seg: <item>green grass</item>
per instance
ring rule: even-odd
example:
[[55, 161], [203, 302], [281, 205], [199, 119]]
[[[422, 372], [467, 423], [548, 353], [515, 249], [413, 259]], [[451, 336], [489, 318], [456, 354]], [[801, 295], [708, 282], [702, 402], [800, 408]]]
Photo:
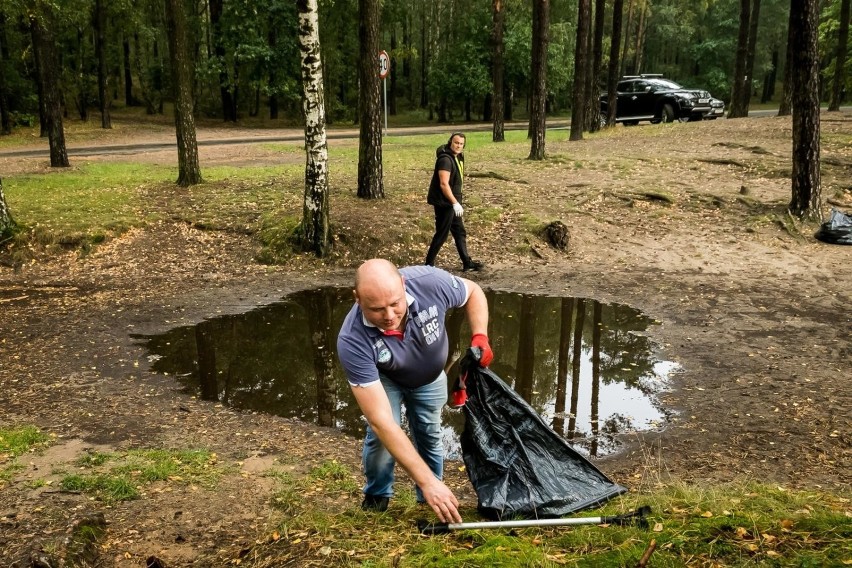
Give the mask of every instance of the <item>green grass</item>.
[[139, 498], [142, 490], [151, 484], [161, 482], [214, 487], [224, 471], [217, 463], [216, 455], [204, 449], [178, 450], [154, 449], [139, 449], [121, 453], [90, 453], [77, 460], [76, 465], [81, 472], [65, 475], [59, 483], [64, 490], [90, 494], [96, 498], [108, 503]]
[[35, 449], [46, 446], [50, 438], [34, 426], [29, 425], [15, 428], [0, 428], [0, 454], [7, 454], [12, 457], [16, 457]]
[[26, 453], [46, 447], [50, 441], [50, 437], [31, 424], [18, 427], [0, 428], [0, 489], [11, 479], [15, 472], [23, 468], [22, 464], [18, 463], [16, 458]]
[[[629, 494], [596, 511], [581, 512], [571, 516], [620, 515], [646, 504], [652, 508], [648, 526], [588, 525], [543, 528], [462, 530], [434, 536], [420, 536], [415, 525], [418, 519], [435, 519], [430, 509], [415, 504], [411, 490], [403, 489], [385, 514], [364, 513], [355, 505], [332, 511], [298, 499], [309, 481], [282, 475], [279, 480], [291, 506], [279, 507], [280, 521], [268, 547], [255, 548], [253, 566], [276, 566], [276, 555], [303, 547], [310, 551], [324, 549], [329, 565], [388, 567], [555, 567], [559, 566], [596, 567], [635, 566], [653, 539], [656, 547], [648, 564], [657, 568], [696, 566], [841, 566], [852, 562], [852, 526], [849, 497], [809, 491], [797, 491], [755, 483], [724, 485], [693, 485], [670, 483], [646, 492]], [[481, 520], [474, 510], [462, 510], [466, 521]], [[347, 474], [335, 466], [333, 476]]]

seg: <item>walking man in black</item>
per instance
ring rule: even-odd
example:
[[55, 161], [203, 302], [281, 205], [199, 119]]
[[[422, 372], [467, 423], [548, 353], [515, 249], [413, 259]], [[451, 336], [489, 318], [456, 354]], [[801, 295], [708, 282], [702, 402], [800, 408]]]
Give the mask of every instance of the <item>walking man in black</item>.
[[452, 134], [447, 144], [439, 147], [436, 152], [436, 162], [428, 193], [427, 202], [435, 208], [435, 232], [425, 260], [426, 265], [433, 266], [440, 249], [451, 233], [461, 260], [463, 271], [480, 271], [484, 265], [471, 259], [467, 251], [466, 234], [463, 219], [462, 192], [464, 168], [464, 158], [465, 134], [458, 132]]

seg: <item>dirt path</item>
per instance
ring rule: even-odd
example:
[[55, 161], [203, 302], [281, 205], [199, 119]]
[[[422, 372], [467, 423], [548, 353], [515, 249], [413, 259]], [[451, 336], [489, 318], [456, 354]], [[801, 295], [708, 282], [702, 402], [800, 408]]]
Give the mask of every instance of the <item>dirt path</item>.
[[[677, 413], [665, 431], [631, 436], [628, 450], [598, 464], [618, 482], [639, 490], [671, 477], [692, 482], [754, 479], [788, 486], [841, 490], [849, 487], [852, 336], [852, 247], [831, 246], [780, 228], [790, 182], [775, 173], [789, 166], [789, 123], [768, 119], [751, 127], [740, 121], [680, 125], [676, 135], [633, 143], [627, 128], [578, 146], [559, 140], [547, 142], [554, 159], [538, 168], [523, 169], [525, 185], [519, 189], [498, 179], [473, 177], [470, 186], [485, 202], [506, 203], [506, 213], [488, 230], [471, 235], [474, 250], [489, 251], [489, 267], [476, 279], [493, 289], [575, 296], [633, 305], [662, 323], [651, 330], [667, 357], [683, 366], [664, 402]], [[139, 566], [152, 553], [173, 566], [224, 565], [269, 532], [271, 482], [262, 473], [274, 465], [301, 471], [332, 457], [357, 469], [358, 443], [337, 433], [271, 416], [241, 413], [183, 396], [170, 378], [151, 374], [145, 352], [129, 335], [156, 333], [222, 313], [238, 313], [276, 300], [286, 293], [319, 285], [348, 285], [356, 262], [342, 260], [327, 266], [303, 257], [286, 267], [269, 268], [251, 261], [257, 244], [245, 235], [201, 231], [166, 222], [128, 233], [80, 259], [73, 253], [22, 267], [18, 272], [0, 266], [0, 426], [35, 424], [57, 437], [48, 456], [30, 456], [9, 484], [0, 483], [0, 559], [4, 566], [23, 557], [28, 549], [61, 536], [79, 515], [96, 509], [105, 513], [109, 527], [101, 551], [102, 566]], [[187, 447], [208, 447], [233, 469], [215, 492], [195, 487], [150, 491], [145, 498], [105, 508], [81, 495], [30, 482], [66, 472], [86, 448]], [[564, 219], [572, 232], [569, 250], [562, 254], [521, 230], [510, 191], [523, 191], [524, 206], [540, 218]], [[824, 168], [825, 191], [842, 200], [852, 188], [852, 150], [842, 144], [825, 144], [823, 156], [839, 164]], [[382, 216], [338, 207], [334, 213], [344, 222], [363, 225], [365, 233], [380, 234]], [[828, 135], [847, 141], [852, 131], [852, 115], [845, 113], [824, 127]], [[598, 156], [636, 157], [627, 170], [605, 163], [580, 169], [570, 163], [594, 164]], [[461, 472], [449, 471], [450, 482], [472, 507], [474, 498]], [[665, 204], [645, 194], [664, 189], [673, 201]], [[234, 158], [226, 151], [207, 151], [206, 160]], [[246, 145], [244, 160], [269, 160]], [[40, 165], [22, 158], [17, 171], [38, 170]], [[341, 503], [353, 507], [359, 497], [352, 494]], [[419, 248], [406, 259], [415, 263]]]

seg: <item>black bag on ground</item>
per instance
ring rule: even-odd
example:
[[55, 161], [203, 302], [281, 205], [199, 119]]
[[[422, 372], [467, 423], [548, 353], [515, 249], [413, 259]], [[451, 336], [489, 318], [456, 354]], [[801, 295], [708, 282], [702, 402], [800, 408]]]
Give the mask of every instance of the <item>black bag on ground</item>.
[[517, 517], [536, 518], [559, 517], [576, 511], [601, 505], [608, 500], [628, 490], [614, 483], [549, 427], [527, 403], [493, 372], [478, 365], [478, 349], [469, 349], [460, 366], [462, 376], [466, 375], [467, 401], [464, 407], [466, 422], [461, 438], [463, 458], [469, 478], [478, 496], [478, 510], [484, 517], [497, 520]]
[[822, 224], [820, 228], [814, 236], [821, 241], [832, 244], [837, 244], [852, 245], [852, 217], [836, 209], [832, 209], [828, 221]]

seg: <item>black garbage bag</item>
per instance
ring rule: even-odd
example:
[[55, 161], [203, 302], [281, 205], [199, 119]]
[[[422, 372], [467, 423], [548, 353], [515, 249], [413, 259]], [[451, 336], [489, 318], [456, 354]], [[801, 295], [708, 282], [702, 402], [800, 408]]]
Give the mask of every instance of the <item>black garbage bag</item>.
[[847, 215], [836, 209], [832, 209], [828, 221], [822, 224], [820, 228], [814, 236], [819, 240], [827, 243], [834, 244], [852, 245], [852, 216]]
[[488, 519], [558, 517], [577, 511], [597, 506], [628, 490], [612, 481], [550, 428], [528, 404], [491, 370], [478, 365], [478, 349], [471, 348], [461, 362], [460, 369], [468, 393], [464, 409], [466, 421], [461, 438], [463, 458], [469, 478], [477, 493], [479, 512]]

